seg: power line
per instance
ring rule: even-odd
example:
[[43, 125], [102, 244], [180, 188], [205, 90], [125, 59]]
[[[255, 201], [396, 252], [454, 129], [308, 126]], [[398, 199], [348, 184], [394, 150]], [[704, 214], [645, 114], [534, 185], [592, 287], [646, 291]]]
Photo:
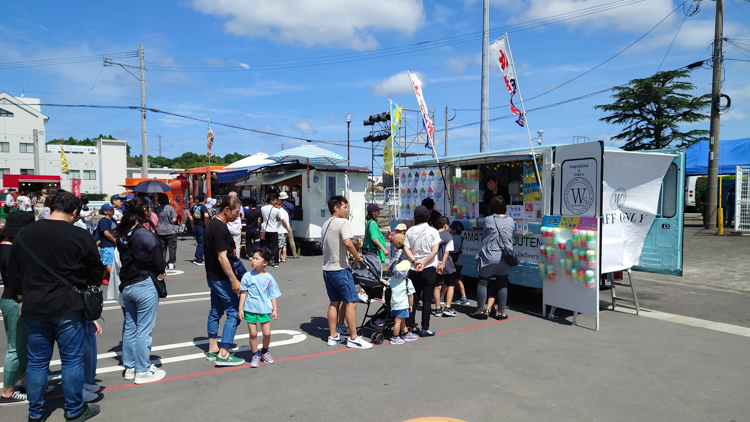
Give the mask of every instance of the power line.
[[[0, 63], [0, 70], [33, 67], [52, 66], [70, 64], [76, 64], [90, 62], [96, 62], [101, 61], [103, 55], [92, 55], [88, 56], [82, 56], [63, 58], [37, 60]], [[133, 52], [128, 52], [124, 53], [106, 54], [111, 57], [121, 59], [135, 57], [133, 54], [138, 54]]]
[[670, 51], [678, 35], [688, 16], [688, 14], [685, 14], [683, 19], [675, 35], [666, 52], [657, 69], [657, 73], [659, 71]]

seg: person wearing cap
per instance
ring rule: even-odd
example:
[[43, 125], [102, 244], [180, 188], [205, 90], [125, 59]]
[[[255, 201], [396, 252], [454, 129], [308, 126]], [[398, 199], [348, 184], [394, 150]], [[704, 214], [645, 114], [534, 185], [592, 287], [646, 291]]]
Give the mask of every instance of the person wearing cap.
[[13, 211], [8, 215], [5, 226], [0, 232], [0, 273], [2, 277], [4, 288], [0, 302], [7, 342], [3, 375], [3, 388], [0, 397], [0, 406], [26, 403], [26, 394], [15, 390], [15, 384], [20, 380], [25, 389], [25, 375], [27, 364], [27, 337], [24, 324], [20, 317], [21, 301], [13, 294], [9, 285], [10, 278], [8, 273], [9, 259], [13, 239], [23, 228], [34, 221], [33, 217], [29, 214], [21, 211]]
[[287, 199], [289, 199], [288, 193], [284, 191], [279, 194], [279, 198], [282, 202], [282, 207], [285, 209], [289, 216], [289, 229], [287, 235], [287, 241], [288, 247], [287, 249], [292, 251], [292, 256], [290, 257], [294, 259], [299, 258], [297, 252], [294, 237], [291, 226], [291, 222], [293, 218], [295, 211], [295, 205]]
[[442, 215], [438, 211], [434, 209], [435, 203], [432, 198], [425, 198], [421, 204], [427, 208], [429, 214], [428, 219], [428, 223], [432, 228], [439, 229], [437, 221]]
[[104, 285], [109, 285], [109, 279], [112, 272], [112, 268], [114, 261], [114, 256], [116, 244], [116, 239], [112, 233], [117, 223], [113, 220], [114, 208], [109, 204], [105, 204], [100, 208], [104, 216], [99, 222], [97, 226], [97, 231], [99, 232], [100, 246], [100, 252], [102, 263], [105, 267], [102, 281]]
[[381, 209], [376, 203], [371, 203], [367, 205], [366, 227], [365, 234], [364, 248], [375, 250], [382, 264], [385, 262], [385, 256], [389, 256], [389, 252], [385, 247], [385, 240], [377, 223]]
[[122, 195], [117, 194], [111, 196], [110, 200], [110, 204], [114, 210], [113, 219], [117, 222], [121, 221], [123, 210], [124, 212], [123, 199], [124, 199]]
[[[393, 232], [390, 233], [389, 240], [391, 243], [391, 254], [392, 256], [397, 248], [393, 245], [393, 241], [394, 237], [398, 234], [405, 234], [407, 230], [407, 227], [405, 223], [398, 223]], [[403, 238], [402, 241], [403, 243]]]
[[436, 229], [428, 225], [428, 221], [430, 214], [427, 206], [421, 205], [416, 207], [414, 211], [415, 223], [406, 233], [404, 244], [404, 251], [412, 266], [408, 276], [412, 281], [416, 290], [417, 297], [421, 297], [422, 302], [421, 331], [416, 331], [415, 312], [409, 314], [408, 325], [423, 337], [434, 336], [434, 332], [429, 330], [434, 290], [437, 284], [437, 272], [438, 262], [437, 255], [440, 244], [440, 235]]

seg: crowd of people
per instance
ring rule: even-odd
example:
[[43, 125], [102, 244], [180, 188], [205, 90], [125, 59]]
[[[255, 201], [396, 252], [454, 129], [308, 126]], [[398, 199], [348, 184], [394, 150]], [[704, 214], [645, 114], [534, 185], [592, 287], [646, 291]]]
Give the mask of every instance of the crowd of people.
[[[46, 380], [55, 343], [60, 353], [65, 420], [89, 420], [101, 411], [93, 401], [99, 397], [96, 376], [97, 351], [96, 337], [103, 329], [94, 318], [87, 318], [81, 292], [108, 284], [107, 298], [117, 300], [123, 312], [122, 341], [123, 378], [140, 385], [165, 379], [166, 372], [150, 362], [151, 343], [160, 299], [167, 296], [165, 275], [175, 264], [177, 214], [164, 193], [152, 198], [142, 194], [125, 197], [116, 194], [101, 209], [103, 216], [93, 228], [83, 216], [85, 203], [73, 194], [62, 191], [44, 199], [49, 212], [11, 211], [0, 234], [0, 272], [5, 287], [0, 302], [8, 345], [0, 405], [29, 403], [29, 421], [42, 421], [48, 417], [44, 395], [51, 390]], [[290, 222], [292, 213], [283, 194], [268, 196], [260, 209], [252, 198], [243, 206], [236, 194], [227, 195], [215, 207], [201, 195], [189, 213], [196, 239], [195, 263], [204, 266], [211, 299], [207, 320], [208, 351], [205, 358], [218, 366], [241, 366], [246, 361], [230, 352], [240, 320], [248, 324], [252, 368], [274, 362], [269, 350], [271, 337], [270, 322], [278, 318], [279, 286], [266, 268], [277, 266], [296, 254]], [[415, 209], [413, 227], [400, 223], [389, 237], [392, 247], [389, 251], [377, 223], [380, 207], [369, 203], [363, 254], [375, 253], [382, 264], [390, 257], [384, 280], [391, 290], [391, 315], [395, 321], [390, 343], [396, 345], [435, 335], [430, 326], [431, 316], [456, 317], [452, 304], [469, 304], [461, 278], [462, 224], [440, 215], [429, 198]], [[330, 346], [345, 343], [348, 348], [369, 349], [373, 345], [357, 333], [356, 306], [362, 298], [355, 284], [349, 262], [360, 263], [364, 259], [355, 246], [346, 198], [336, 195], [327, 202], [331, 217], [322, 225], [323, 279], [329, 299], [327, 314]], [[485, 221], [483, 246], [477, 257], [479, 277], [478, 308], [472, 317], [504, 319], [509, 267], [501, 258], [504, 249], [512, 248], [513, 220], [507, 215], [505, 201], [500, 194], [491, 200], [491, 215]], [[246, 221], [246, 246], [251, 268], [248, 272], [239, 258], [242, 215]], [[417, 303], [422, 304], [420, 325], [416, 321]], [[452, 303], [457, 287], [461, 298]], [[258, 331], [264, 339], [258, 345]], [[220, 339], [219, 326], [224, 317]]]

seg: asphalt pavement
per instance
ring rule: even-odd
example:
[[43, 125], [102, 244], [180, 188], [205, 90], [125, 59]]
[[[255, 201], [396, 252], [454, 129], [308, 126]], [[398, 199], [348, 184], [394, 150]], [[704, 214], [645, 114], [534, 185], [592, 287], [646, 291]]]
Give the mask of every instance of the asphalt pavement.
[[[105, 303], [103, 334], [98, 336], [99, 367], [101, 415], [92, 420], [189, 421], [222, 420], [312, 421], [329, 420], [400, 421], [429, 416], [450, 417], [466, 421], [510, 420], [613, 421], [747, 421], [750, 410], [747, 394], [750, 387], [749, 337], [614, 311], [608, 307], [608, 292], [601, 293], [600, 331], [594, 331], [592, 316], [579, 315], [578, 326], [571, 325], [572, 313], [559, 309], [555, 321], [541, 317], [541, 293], [535, 290], [511, 289], [508, 321], [478, 321], [467, 317], [474, 307], [455, 306], [460, 315], [453, 318], [433, 318], [431, 327], [438, 335], [402, 345], [383, 344], [366, 351], [327, 346], [326, 312], [328, 301], [322, 279], [322, 257], [303, 257], [267, 270], [277, 279], [282, 295], [278, 300], [279, 320], [271, 322], [273, 365], [221, 369], [201, 357], [207, 349], [206, 318], [210, 306], [204, 268], [189, 263], [195, 248], [189, 238], [178, 242], [177, 272], [168, 278], [169, 297], [161, 301], [153, 337], [152, 360], [168, 373], [162, 382], [138, 386], [122, 378], [119, 358], [122, 314], [116, 303]], [[748, 326], [747, 293], [683, 284], [678, 280], [653, 282], [636, 274], [642, 306], [657, 310]], [[59, 380], [51, 380], [57, 388], [49, 395], [50, 421], [64, 421]], [[0, 420], [26, 420], [26, 406], [0, 407]], [[238, 356], [250, 359], [245, 323], [237, 331]], [[51, 365], [51, 377], [59, 377], [60, 363]], [[366, 306], [359, 304], [359, 318]]]

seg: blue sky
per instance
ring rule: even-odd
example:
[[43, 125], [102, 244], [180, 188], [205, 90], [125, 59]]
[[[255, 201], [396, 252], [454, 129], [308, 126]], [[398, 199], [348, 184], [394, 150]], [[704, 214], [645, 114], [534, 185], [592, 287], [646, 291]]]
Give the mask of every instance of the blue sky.
[[[352, 113], [351, 145], [363, 147], [362, 138], [370, 132], [360, 123], [372, 112], [387, 111], [389, 98], [407, 108], [418, 108], [404, 73], [408, 69], [421, 75], [427, 106], [437, 110], [436, 129], [445, 127], [445, 109], [479, 109], [480, 95], [482, 1], [382, 0], [378, 1], [340, 0], [313, 1], [187, 0], [163, 1], [98, 2], [75, 8], [64, 2], [14, 2], [5, 4], [0, 26], [0, 63], [88, 57], [66, 65], [17, 67], [0, 65], [0, 91], [42, 99], [42, 103], [125, 105], [140, 105], [139, 82], [120, 67], [103, 67], [97, 56], [133, 52], [143, 43], [146, 54], [147, 107], [290, 136], [344, 144], [318, 145], [346, 156], [346, 113]], [[526, 0], [492, 0], [490, 11], [491, 42], [508, 29], [523, 96], [528, 99], [559, 85], [596, 66], [642, 36], [681, 3], [673, 0]], [[663, 60], [662, 71], [710, 58], [715, 2], [702, 1], [698, 15], [685, 17], [681, 7], [632, 48], [604, 65], [557, 90], [526, 103], [528, 109], [562, 101], [653, 74]], [[577, 136], [608, 140], [621, 129], [598, 121], [605, 114], [592, 108], [610, 101], [607, 93], [528, 114], [532, 135], [542, 128], [545, 143], [569, 143]], [[103, 132], [128, 141], [135, 156], [141, 152], [139, 112], [135, 111], [43, 107], [50, 119], [45, 136], [86, 138]], [[163, 156], [174, 157], [186, 151], [205, 153], [206, 124], [151, 112], [148, 116], [149, 155], [158, 155], [158, 135], [162, 135]], [[750, 111], [750, 62], [726, 61], [723, 91], [732, 98], [732, 107], [722, 119], [722, 139], [746, 138]], [[212, 125], [216, 138], [214, 154], [276, 152], [303, 142]], [[726, 0], [724, 36], [750, 47], [750, 1]], [[490, 150], [528, 146], [526, 131], [508, 119], [490, 122]], [[479, 125], [449, 130], [449, 155], [471, 153], [479, 151]], [[490, 118], [508, 115], [508, 96], [496, 65], [491, 62], [490, 93]], [[577, 11], [595, 12], [597, 6], [618, 8], [523, 30], [531, 22], [546, 23], [550, 17]], [[711, 92], [711, 70], [699, 69], [691, 74], [698, 94]], [[479, 121], [480, 111], [459, 110], [449, 126], [459, 126]], [[352, 164], [370, 166], [370, 147], [352, 148]], [[745, 52], [725, 44], [725, 57], [750, 60]], [[444, 152], [444, 133], [436, 134], [437, 152]], [[692, 126], [708, 129], [708, 120]], [[125, 62], [137, 64], [137, 59], [119, 58]], [[364, 60], [375, 53], [383, 57]]]

